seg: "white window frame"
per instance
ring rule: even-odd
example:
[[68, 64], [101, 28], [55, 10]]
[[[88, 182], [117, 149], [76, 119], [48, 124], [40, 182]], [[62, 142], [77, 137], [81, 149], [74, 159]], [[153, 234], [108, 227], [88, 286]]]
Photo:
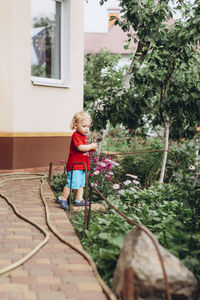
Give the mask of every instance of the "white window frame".
[[31, 80], [32, 84], [37, 85], [45, 86], [62, 87], [66, 87], [64, 88], [70, 87], [70, 73], [69, 75], [70, 67], [70, 44], [70, 0], [55, 0], [56, 2], [60, 2], [61, 4], [61, 67], [60, 65], [61, 71], [61, 79], [45, 78], [43, 77], [31, 76]]

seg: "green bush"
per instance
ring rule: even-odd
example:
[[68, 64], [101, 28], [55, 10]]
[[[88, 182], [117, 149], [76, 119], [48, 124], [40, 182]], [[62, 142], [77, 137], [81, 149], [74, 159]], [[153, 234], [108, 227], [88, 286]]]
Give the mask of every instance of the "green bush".
[[112, 214], [110, 212], [106, 213], [94, 213], [91, 219], [89, 229], [84, 232], [84, 212], [80, 212], [73, 217], [71, 221], [76, 231], [81, 238], [81, 243], [84, 248], [91, 256], [94, 260], [100, 274], [110, 287], [112, 287], [112, 283], [113, 273], [124, 241], [124, 237], [127, 232], [131, 227], [123, 218], [118, 215]]
[[[189, 191], [183, 190], [181, 185], [169, 184], [156, 184], [148, 189], [140, 190], [126, 190], [118, 196], [109, 196], [108, 199], [113, 205], [137, 223], [144, 225], [152, 231], [162, 245], [169, 251], [176, 256], [193, 272], [197, 279], [200, 279], [200, 243], [199, 220], [200, 194], [198, 188], [194, 194], [194, 189], [190, 187]], [[84, 218], [82, 213], [75, 216], [72, 222], [76, 230], [79, 232], [83, 246], [91, 255], [97, 264], [100, 273], [111, 286], [113, 274], [120, 251], [123, 239], [131, 227], [130, 225], [105, 204], [107, 208], [107, 213], [97, 214], [92, 215], [89, 230], [84, 233], [83, 226]], [[119, 242], [116, 246], [116, 238]], [[188, 199], [188, 192], [190, 196]]]
[[[194, 274], [199, 281], [200, 279], [200, 267], [199, 263], [200, 259], [200, 181], [199, 164], [191, 165], [186, 169], [174, 173], [170, 183], [163, 184], [155, 183], [149, 188], [140, 189], [138, 186], [133, 187], [131, 183], [123, 186], [123, 181], [119, 185], [119, 190], [114, 190], [110, 185], [111, 192], [106, 195], [106, 188], [103, 193], [112, 204], [130, 218], [140, 224], [144, 225], [152, 231], [162, 245], [181, 260]], [[100, 273], [109, 284], [112, 285], [112, 278], [116, 263], [122, 244], [115, 245], [112, 241], [118, 236], [121, 241], [131, 227], [126, 222], [122, 217], [116, 214], [114, 210], [105, 204], [107, 208], [107, 213], [93, 214], [89, 229], [84, 235], [83, 224], [83, 214], [76, 215], [72, 222], [75, 228], [79, 233], [84, 247], [92, 256], [96, 262]]]
[[134, 174], [136, 174], [140, 179], [142, 186], [149, 186], [155, 181], [159, 179], [162, 156], [162, 153], [160, 152], [156, 152], [158, 153], [148, 153], [133, 155], [128, 155], [124, 157], [119, 160], [120, 166], [119, 171], [120, 172], [116, 173], [116, 177], [120, 180], [125, 180], [125, 177], [127, 173]]
[[[200, 279], [200, 267], [199, 263], [200, 259], [200, 163], [195, 156], [194, 148], [194, 144], [192, 142], [185, 144], [173, 144], [172, 148], [178, 159], [179, 165], [177, 166], [172, 158], [168, 159], [166, 177], [167, 179], [165, 184], [160, 184], [155, 181], [160, 162], [160, 152], [138, 156], [133, 155], [122, 158], [117, 162], [109, 157], [103, 156], [100, 160], [93, 158], [91, 171], [89, 177], [89, 187], [94, 184], [112, 204], [130, 218], [140, 224], [144, 225], [152, 231], [162, 245], [181, 260], [194, 274], [199, 281]], [[131, 227], [127, 222], [105, 203], [106, 209], [106, 213], [93, 213], [88, 230], [84, 232], [84, 218], [81, 212], [73, 216], [71, 220], [75, 228], [79, 235], [84, 248], [90, 253], [96, 263], [100, 273], [109, 285], [112, 287], [112, 280], [113, 274], [120, 251], [123, 244], [124, 237]], [[54, 176], [51, 186], [56, 193], [61, 193], [65, 182], [65, 176], [63, 174]], [[93, 192], [93, 201], [99, 201], [99, 196]], [[161, 147], [159, 143], [153, 145], [159, 149]], [[152, 185], [147, 188], [143, 186], [148, 183]]]
[[61, 194], [66, 183], [66, 175], [64, 173], [60, 174], [59, 173], [55, 175], [53, 175], [52, 182], [51, 180], [50, 185], [55, 194], [56, 198]]

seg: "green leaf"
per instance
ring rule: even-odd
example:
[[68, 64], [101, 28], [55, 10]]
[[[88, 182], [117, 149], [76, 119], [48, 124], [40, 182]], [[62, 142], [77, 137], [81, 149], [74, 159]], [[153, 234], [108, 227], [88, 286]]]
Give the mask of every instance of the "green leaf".
[[110, 238], [110, 234], [106, 233], [107, 232], [103, 232], [98, 235], [100, 239], [104, 240], [108, 240], [109, 242]]
[[110, 242], [112, 244], [115, 246], [119, 247], [121, 249], [123, 246], [124, 240], [124, 236], [120, 235], [119, 235], [115, 237], [111, 237]]
[[112, 260], [116, 261], [117, 260], [116, 257], [116, 252], [114, 251], [102, 248], [100, 248], [99, 251], [99, 257], [102, 259], [104, 259], [108, 261]]

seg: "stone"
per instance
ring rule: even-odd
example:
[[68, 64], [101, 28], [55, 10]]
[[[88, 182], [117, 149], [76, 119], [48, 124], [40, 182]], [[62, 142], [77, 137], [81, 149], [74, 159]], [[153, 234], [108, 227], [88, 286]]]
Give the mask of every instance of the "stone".
[[[95, 203], [93, 204], [93, 202], [91, 205], [91, 209], [94, 211], [100, 211], [98, 210], [102, 211], [106, 211], [106, 210], [105, 206], [99, 203]], [[79, 212], [77, 211], [80, 211], [85, 210], [85, 206], [74, 206], [72, 207], [73, 211]], [[89, 206], [88, 207], [89, 209]]]
[[[135, 228], [128, 233], [125, 239], [124, 244], [119, 257], [114, 274], [114, 287], [116, 295], [121, 299], [125, 300], [130, 299], [166, 299], [166, 291], [164, 278], [160, 260], [154, 245], [149, 236], [140, 228]], [[173, 300], [191, 300], [196, 299], [198, 290], [198, 283], [193, 273], [184, 266], [179, 259], [170, 253], [160, 245], [151, 232], [145, 227], [143, 227], [154, 239], [162, 256], [172, 297]], [[129, 288], [134, 292], [134, 297], [126, 297], [127, 292], [124, 292], [128, 284], [124, 278], [128, 278], [128, 280], [133, 286]], [[127, 274], [131, 274], [129, 270], [132, 270], [132, 276], [127, 276]]]

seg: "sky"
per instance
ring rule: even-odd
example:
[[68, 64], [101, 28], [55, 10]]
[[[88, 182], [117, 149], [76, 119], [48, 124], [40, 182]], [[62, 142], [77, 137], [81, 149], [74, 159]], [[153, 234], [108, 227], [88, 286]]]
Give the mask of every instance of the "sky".
[[[100, 0], [88, 0], [88, 2], [85, 1], [85, 10], [84, 27], [84, 31], [87, 32], [107, 32], [108, 30], [108, 14], [107, 9], [111, 8], [115, 8], [119, 7], [119, 1], [117, 0], [107, 0], [107, 2], [105, 2], [103, 6], [100, 6], [99, 1]], [[180, 18], [180, 13], [175, 14], [175, 18]], [[193, 3], [194, 0], [188, 0], [192, 3]]]
[[84, 31], [87, 32], [97, 32], [95, 33], [102, 32], [107, 32], [108, 30], [108, 13], [107, 9], [112, 8], [116, 8], [120, 5], [118, 0], [108, 0], [108, 1], [103, 4], [105, 5], [100, 6], [99, 1], [100, 0], [88, 0], [87, 4], [85, 1], [84, 27]]
[[[108, 30], [108, 11], [106, 11], [110, 8], [116, 8], [120, 5], [118, 0], [108, 0], [108, 1], [103, 4], [105, 5], [100, 6], [99, 1], [100, 0], [88, 0], [88, 2], [85, 1], [87, 0], [81, 0], [84, 1], [84, 31], [87, 32], [107, 32]], [[55, 4], [54, 0], [34, 0], [31, 7], [32, 15], [33, 17], [37, 15], [43, 11], [47, 13], [51, 13]], [[194, 0], [190, 0], [191, 4]], [[180, 18], [180, 14], [176, 16]]]
[[[81, 0], [85, 2], [84, 3], [85, 12], [84, 17], [84, 31], [87, 32], [107, 32], [108, 28], [107, 9], [110, 8], [114, 8], [118, 7], [118, 0], [109, 0], [102, 6], [100, 6], [99, 1], [100, 0], [89, 0], [87, 4], [85, 0]], [[44, 12], [47, 14], [51, 14], [52, 11], [54, 11], [54, 7], [55, 3], [54, 0], [32, 0], [31, 3], [31, 8], [32, 18], [42, 13], [40, 12]]]

